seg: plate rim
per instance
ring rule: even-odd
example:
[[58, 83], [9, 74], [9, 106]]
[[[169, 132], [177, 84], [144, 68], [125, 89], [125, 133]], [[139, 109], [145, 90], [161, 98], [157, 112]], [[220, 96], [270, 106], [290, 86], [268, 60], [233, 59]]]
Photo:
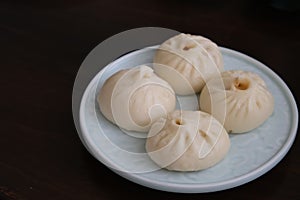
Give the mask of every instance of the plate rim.
[[[111, 168], [104, 163], [103, 160], [108, 163], [113, 166], [115, 166], [115, 164], [109, 160], [106, 156], [94, 149], [93, 144], [90, 143], [85, 136], [88, 131], [86, 126], [84, 126], [84, 103], [86, 101], [89, 91], [98, 79], [98, 77], [102, 74], [113, 64], [129, 56], [140, 53], [149, 49], [155, 49], [159, 47], [156, 45], [137, 50], [120, 57], [104, 67], [97, 73], [87, 86], [81, 99], [79, 113], [79, 118], [81, 133], [78, 132], [80, 139], [89, 152], [99, 161], [117, 174], [131, 181], [144, 186], [163, 191], [183, 193], [199, 193], [219, 191], [236, 187], [249, 182], [259, 177], [269, 171], [281, 161], [291, 148], [297, 134], [298, 122], [298, 110], [297, 105], [292, 93], [284, 81], [271, 69], [261, 62], [243, 53], [224, 47], [219, 47], [222, 54], [224, 53], [238, 56], [260, 68], [279, 84], [279, 85], [284, 91], [286, 97], [292, 109], [292, 114], [291, 112], [292, 120], [289, 135], [285, 142], [277, 152], [276, 154], [259, 166], [247, 173], [221, 182], [201, 183], [200, 184], [194, 183], [190, 183], [186, 184], [182, 183], [174, 183], [159, 181], [140, 176], [140, 173], [130, 173]], [[98, 159], [99, 155], [102, 159], [102, 160]]]

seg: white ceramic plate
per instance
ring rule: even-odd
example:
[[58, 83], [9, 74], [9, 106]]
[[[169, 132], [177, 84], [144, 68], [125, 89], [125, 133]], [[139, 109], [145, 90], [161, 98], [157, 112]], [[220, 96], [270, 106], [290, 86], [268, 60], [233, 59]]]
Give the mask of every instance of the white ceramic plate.
[[[231, 144], [231, 148], [225, 159], [216, 165], [206, 170], [194, 172], [174, 172], [162, 169], [157, 169], [155, 164], [150, 160], [145, 151], [145, 139], [132, 136], [123, 132], [116, 126], [105, 119], [99, 110], [96, 100], [96, 95], [106, 79], [119, 70], [151, 62], [157, 46], [136, 51], [121, 57], [107, 66], [97, 74], [86, 89], [81, 102], [80, 113], [80, 122], [82, 134], [80, 137], [83, 143], [92, 155], [107, 166], [120, 175], [136, 183], [155, 189], [174, 192], [189, 193], [197, 193], [217, 191], [235, 187], [255, 179], [268, 171], [276, 165], [286, 154], [290, 148], [296, 135], [298, 120], [298, 113], [294, 98], [286, 85], [276, 74], [263, 64], [250, 57], [238, 52], [224, 48], [220, 48], [223, 55], [225, 70], [236, 69], [245, 70], [254, 72], [260, 75], [265, 81], [275, 100], [275, 109], [273, 115], [260, 127], [248, 133], [230, 136]], [[197, 102], [187, 98], [182, 101], [190, 101], [185, 105], [191, 105], [190, 109], [194, 109], [198, 106]]]

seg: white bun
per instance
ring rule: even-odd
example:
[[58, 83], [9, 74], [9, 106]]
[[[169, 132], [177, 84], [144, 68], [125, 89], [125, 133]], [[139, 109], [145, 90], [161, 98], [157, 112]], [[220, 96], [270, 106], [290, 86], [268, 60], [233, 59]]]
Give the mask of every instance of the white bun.
[[180, 171], [194, 171], [208, 168], [214, 165], [223, 159], [229, 150], [230, 142], [227, 132], [219, 122], [213, 117], [207, 113], [199, 111], [186, 111], [176, 110], [154, 123], [151, 128], [146, 143], [146, 149], [149, 155], [154, 162], [161, 167], [171, 170]]
[[182, 95], [187, 95], [199, 92], [203, 87], [208, 79], [223, 70], [223, 63], [222, 56], [216, 44], [208, 39], [201, 36], [196, 36], [188, 34], [179, 34], [165, 41], [158, 49], [154, 57], [154, 71], [171, 85], [177, 94]]
[[211, 79], [203, 89], [201, 93], [199, 102], [200, 104], [200, 109], [206, 112], [210, 113], [222, 123], [223, 123], [226, 130], [233, 133], [241, 133], [249, 131], [259, 126], [273, 113], [274, 107], [274, 100], [272, 95], [268, 90], [264, 81], [260, 76], [254, 73], [238, 70], [234, 70], [230, 71], [226, 71], [221, 74], [222, 81], [219, 81], [218, 78]]
[[175, 93], [169, 84], [154, 74], [152, 69], [147, 66], [139, 66], [141, 67], [136, 67], [129, 70], [122, 70], [116, 73], [108, 79], [106, 81], [101, 89], [97, 98], [101, 112], [107, 119], [119, 126], [119, 127], [130, 131], [147, 132], [154, 121], [162, 116], [164, 116], [175, 109], [176, 101]]

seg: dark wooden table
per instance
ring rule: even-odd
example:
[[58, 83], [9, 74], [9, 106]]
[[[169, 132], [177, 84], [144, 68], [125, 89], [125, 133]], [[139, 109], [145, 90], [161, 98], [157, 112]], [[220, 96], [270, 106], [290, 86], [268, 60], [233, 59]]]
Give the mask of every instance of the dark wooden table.
[[0, 107], [1, 111], [0, 120], [1, 124], [0, 147], [0, 199], [112, 199], [237, 199], [300, 199], [300, 142], [298, 137], [286, 157], [273, 169], [259, 178], [245, 185], [224, 191], [205, 194], [180, 194], [157, 191], [135, 184], [115, 174], [89, 154], [82, 144], [77, 134], [72, 117], [72, 89], [76, 74], [84, 58], [98, 43], [111, 36], [125, 30], [138, 27], [153, 26], [170, 28], [182, 32], [204, 35], [220, 45], [246, 53], [264, 63], [277, 73], [289, 86], [298, 102], [300, 96], [299, 77], [300, 45], [300, 22], [299, 11], [285, 11], [271, 7], [270, 1], [245, 1], [189, 0], [141, 1], [133, 0], [125, 3], [120, 1], [82, 0], [54, 0], [41, 3], [33, 0], [26, 3], [20, 0], [0, 1], [0, 55], [1, 69], [0, 88], [1, 94]]

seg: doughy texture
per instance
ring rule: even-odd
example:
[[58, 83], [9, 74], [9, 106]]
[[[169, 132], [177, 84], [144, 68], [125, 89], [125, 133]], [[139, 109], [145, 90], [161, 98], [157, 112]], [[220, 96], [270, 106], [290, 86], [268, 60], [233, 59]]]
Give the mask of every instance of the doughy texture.
[[199, 111], [187, 111], [177, 110], [161, 118], [152, 125], [146, 143], [146, 149], [149, 155], [154, 162], [161, 167], [177, 171], [194, 171], [208, 168], [214, 165], [223, 159], [229, 150], [230, 142], [227, 132], [219, 122], [213, 117], [210, 114]]
[[268, 90], [265, 83], [261, 77], [254, 73], [238, 70], [234, 70], [230, 71], [226, 71], [221, 74], [221, 81], [216, 78], [215, 79], [211, 79], [203, 89], [200, 96], [200, 109], [206, 112], [210, 113], [222, 123], [223, 123], [226, 130], [233, 133], [241, 133], [249, 131], [259, 126], [273, 113], [274, 107], [274, 100], [272, 95]]
[[145, 66], [141, 66], [128, 70], [122, 70], [113, 75], [106, 81], [101, 89], [97, 98], [101, 112], [106, 118], [117, 125], [121, 128], [131, 131], [147, 132], [150, 128], [151, 124], [158, 118], [165, 115], [175, 109], [176, 101], [175, 93], [169, 84], [154, 74], [152, 68]]
[[203, 87], [208, 79], [224, 70], [222, 56], [216, 44], [208, 39], [201, 36], [197, 36], [186, 34], [180, 34], [173, 37], [163, 43], [157, 51], [154, 57], [154, 71], [171, 85], [177, 94], [182, 95], [187, 95], [199, 92]]

